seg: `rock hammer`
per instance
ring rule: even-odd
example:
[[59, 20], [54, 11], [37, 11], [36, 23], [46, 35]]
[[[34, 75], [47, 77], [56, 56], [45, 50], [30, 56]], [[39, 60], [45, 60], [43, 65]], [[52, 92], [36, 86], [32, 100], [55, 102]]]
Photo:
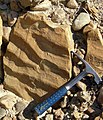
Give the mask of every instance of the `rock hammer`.
[[72, 88], [76, 83], [82, 79], [88, 74], [92, 74], [94, 77], [95, 82], [98, 84], [102, 81], [102, 80], [96, 72], [89, 64], [90, 63], [88, 63], [83, 59], [76, 53], [72, 51], [71, 50], [71, 54], [73, 54], [77, 56], [84, 64], [85, 65], [85, 69], [78, 75], [73, 79], [70, 81], [69, 81], [62, 86], [58, 89], [57, 90], [57, 91], [48, 98], [41, 103], [39, 103], [35, 108], [34, 106], [34, 110], [32, 111], [34, 111], [39, 115], [40, 115], [46, 111], [47, 109], [53, 105], [63, 97], [61, 96], [64, 96], [70, 88]]

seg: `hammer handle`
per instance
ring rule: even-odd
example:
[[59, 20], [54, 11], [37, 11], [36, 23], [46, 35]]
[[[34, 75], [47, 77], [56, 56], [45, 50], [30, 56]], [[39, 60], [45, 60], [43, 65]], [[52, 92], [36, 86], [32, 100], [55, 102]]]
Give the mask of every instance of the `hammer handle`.
[[54, 104], [61, 99], [61, 97], [65, 95], [67, 91], [68, 90], [64, 87], [66, 86], [61, 87], [59, 90], [58, 90], [52, 95], [41, 103], [39, 104], [34, 108], [38, 115], [39, 114], [40, 115], [44, 112], [50, 107]]
[[85, 76], [86, 76], [87, 72], [86, 74], [86, 71], [81, 72], [77, 77], [76, 77], [72, 80], [68, 82], [57, 90], [57, 91], [48, 98], [41, 103], [37, 105], [34, 109], [37, 113], [38, 114], [40, 115], [44, 112], [50, 107], [62, 98], [62, 96], [64, 96], [71, 87], [72, 87], [80, 80]]

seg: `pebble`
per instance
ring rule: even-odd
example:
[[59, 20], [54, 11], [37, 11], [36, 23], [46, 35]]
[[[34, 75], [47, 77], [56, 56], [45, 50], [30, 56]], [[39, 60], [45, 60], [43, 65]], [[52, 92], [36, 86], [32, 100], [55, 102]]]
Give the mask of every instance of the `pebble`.
[[0, 8], [1, 10], [5, 10], [9, 8], [8, 7], [6, 4], [0, 4]]
[[55, 110], [54, 115], [55, 120], [63, 120], [64, 116], [64, 113], [60, 107], [59, 109]]
[[68, 90], [67, 92], [67, 96], [70, 96], [71, 95], [71, 91]]
[[67, 105], [68, 100], [68, 96], [64, 96], [64, 100], [60, 103], [61, 108], [65, 108]]
[[82, 118], [83, 114], [82, 112], [74, 111], [73, 114], [76, 119], [78, 119]]
[[87, 111], [85, 112], [89, 115], [91, 114], [96, 111], [91, 107], [88, 107]]
[[25, 109], [26, 105], [27, 104], [22, 101], [19, 102], [18, 101], [15, 105], [16, 114], [17, 113], [18, 113]]
[[69, 0], [66, 6], [69, 8], [74, 9], [76, 9], [78, 6], [78, 2], [77, 4], [76, 0]]
[[86, 91], [87, 86], [85, 86], [87, 85], [82, 82], [80, 81], [75, 85], [83, 91]]
[[6, 116], [1, 120], [12, 120], [12, 118], [8, 116]]
[[88, 13], [82, 12], [81, 12], [74, 21], [72, 25], [73, 30], [75, 31], [79, 31], [80, 30], [86, 25], [90, 23], [90, 17]]
[[82, 102], [80, 107], [80, 111], [83, 112], [87, 110], [88, 109], [88, 105], [87, 102]]
[[51, 107], [47, 109], [47, 112], [50, 113], [52, 112], [52, 107]]
[[55, 120], [53, 118], [53, 114], [47, 114], [45, 118], [45, 120]]
[[42, 2], [34, 7], [31, 7], [30, 10], [43, 11], [48, 10], [51, 6], [52, 5], [51, 2], [52, 1], [46, 0]]
[[5, 109], [0, 107], [0, 119], [1, 120], [1, 118], [3, 118], [6, 114], [6, 110]]
[[6, 108], [7, 109], [12, 109], [12, 108], [16, 102], [16, 100], [15, 96], [8, 95], [4, 95], [4, 96], [0, 98], [0, 105]]
[[82, 101], [89, 102], [91, 99], [91, 95], [86, 91], [82, 91], [77, 94], [78, 95], [78, 99], [80, 99]]
[[73, 66], [73, 70], [74, 76], [76, 76], [80, 73], [80, 69], [76, 66]]
[[66, 15], [64, 10], [62, 9], [64, 8], [58, 7], [56, 9], [55, 7], [55, 12], [53, 12], [51, 16], [51, 20], [56, 23], [61, 23], [65, 21], [65, 19]]

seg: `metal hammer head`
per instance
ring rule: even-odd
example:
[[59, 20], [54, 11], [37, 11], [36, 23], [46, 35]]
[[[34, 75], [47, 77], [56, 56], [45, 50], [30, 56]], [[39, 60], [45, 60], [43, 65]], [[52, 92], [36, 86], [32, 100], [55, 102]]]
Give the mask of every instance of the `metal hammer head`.
[[85, 65], [86, 69], [85, 67], [85, 71], [87, 74], [91, 74], [95, 77], [94, 78], [95, 81], [98, 85], [102, 80], [96, 72], [89, 64], [90, 63], [88, 63], [83, 59], [76, 53], [72, 51], [70, 52], [72, 53], [78, 57]]

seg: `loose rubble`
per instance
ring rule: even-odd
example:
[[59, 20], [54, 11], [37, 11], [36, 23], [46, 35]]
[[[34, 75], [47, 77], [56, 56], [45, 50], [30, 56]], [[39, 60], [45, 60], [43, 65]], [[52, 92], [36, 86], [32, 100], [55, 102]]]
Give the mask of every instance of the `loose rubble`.
[[103, 81], [103, 11], [102, 7], [103, 5], [101, 0], [0, 0], [0, 120], [65, 120], [103, 120], [103, 82], [97, 86], [93, 80], [93, 76], [89, 75], [84, 78], [80, 81], [71, 89], [67, 93], [56, 105], [52, 106], [40, 116], [37, 116], [35, 112], [32, 110], [37, 103], [38, 102], [45, 99], [59, 87], [69, 80], [71, 77], [73, 78], [77, 76], [84, 68], [84, 66], [80, 60], [74, 56], [70, 56], [70, 51], [73, 50], [76, 52], [92, 66], [100, 76]]

